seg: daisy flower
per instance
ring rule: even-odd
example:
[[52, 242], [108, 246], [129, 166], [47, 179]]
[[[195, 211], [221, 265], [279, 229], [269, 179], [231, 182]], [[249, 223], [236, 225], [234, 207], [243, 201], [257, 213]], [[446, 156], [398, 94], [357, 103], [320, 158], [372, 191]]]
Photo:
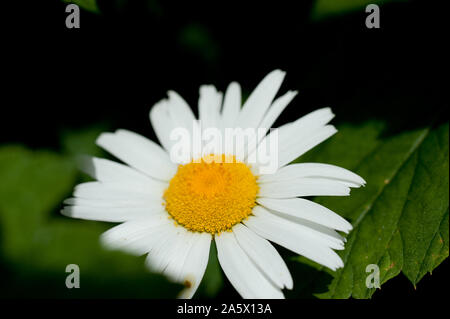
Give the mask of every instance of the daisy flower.
[[[154, 105], [150, 112], [150, 120], [161, 146], [138, 134], [125, 130], [101, 134], [95, 143], [124, 163], [98, 158], [86, 158], [82, 166], [83, 170], [97, 180], [77, 185], [71, 198], [67, 199], [62, 213], [68, 217], [109, 222], [121, 223], [102, 234], [101, 241], [108, 248], [121, 250], [138, 255], [147, 255], [146, 264], [151, 271], [163, 273], [173, 281], [183, 283], [186, 288], [180, 293], [180, 298], [191, 298], [200, 284], [208, 263], [210, 247], [214, 239], [217, 248], [218, 258], [225, 275], [243, 298], [283, 298], [283, 288], [293, 289], [293, 279], [283, 259], [270, 242], [275, 243], [333, 270], [343, 267], [343, 262], [335, 250], [343, 250], [345, 240], [337, 231], [347, 233], [352, 229], [351, 224], [331, 210], [301, 197], [314, 196], [348, 196], [352, 187], [360, 187], [366, 183], [362, 178], [346, 169], [331, 165], [315, 163], [288, 164], [337, 132], [334, 126], [327, 124], [335, 116], [329, 108], [320, 109], [272, 131], [268, 130], [298, 92], [291, 91], [275, 99], [286, 73], [276, 69], [264, 78], [241, 107], [241, 88], [235, 81], [229, 85], [224, 96], [212, 86], [201, 86], [198, 107], [198, 121], [187, 103], [176, 92], [168, 91], [168, 97]], [[215, 128], [222, 133], [228, 128], [245, 128], [262, 129], [262, 136], [253, 134], [244, 145], [246, 151], [244, 157], [226, 148], [222, 153], [194, 150], [180, 164], [172, 160], [173, 148], [177, 145], [172, 136], [175, 129], [182, 128], [192, 135], [182, 143], [189, 144], [199, 140], [194, 131], [196, 127]], [[277, 161], [276, 170], [262, 173], [260, 162], [250, 163], [248, 159], [266, 144], [277, 133], [277, 148], [273, 152]]]

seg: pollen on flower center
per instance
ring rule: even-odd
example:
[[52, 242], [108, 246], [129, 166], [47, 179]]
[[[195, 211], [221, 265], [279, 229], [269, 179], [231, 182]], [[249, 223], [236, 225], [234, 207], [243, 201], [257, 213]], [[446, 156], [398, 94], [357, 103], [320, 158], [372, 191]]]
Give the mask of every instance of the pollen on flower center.
[[203, 158], [178, 167], [176, 175], [172, 178], [164, 195], [166, 210], [176, 222], [191, 231], [217, 233], [228, 230], [233, 226], [246, 218], [250, 215], [254, 206], [258, 189], [256, 178], [245, 163], [237, 161], [234, 156], [217, 155], [212, 159]]

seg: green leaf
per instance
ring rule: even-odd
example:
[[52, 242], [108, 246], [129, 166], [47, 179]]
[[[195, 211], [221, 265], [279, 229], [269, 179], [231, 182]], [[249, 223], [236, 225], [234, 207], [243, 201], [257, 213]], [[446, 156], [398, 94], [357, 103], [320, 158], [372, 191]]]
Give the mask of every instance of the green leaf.
[[100, 12], [96, 0], [63, 0], [63, 2], [68, 3], [73, 3], [77, 5], [85, 10], [95, 13], [99, 13]]
[[35, 153], [19, 146], [5, 146], [0, 148], [0, 217], [2, 239], [1, 243], [2, 251], [9, 256], [23, 255], [32, 240], [32, 232], [50, 217], [50, 212], [58, 206], [60, 201], [70, 190], [76, 179], [76, 171], [72, 162], [53, 153], [44, 151]]
[[181, 30], [177, 39], [184, 48], [192, 53], [197, 55], [201, 57], [208, 62], [212, 62], [216, 61], [220, 51], [217, 43], [210, 33], [207, 27], [203, 25], [199, 24], [189, 24], [184, 27]]
[[[5, 146], [0, 148], [0, 265], [4, 278], [1, 283], [9, 289], [2, 289], [1, 295], [5, 293], [9, 296], [75, 298], [98, 297], [157, 297], [162, 298], [175, 297], [180, 290], [181, 286], [168, 282], [163, 276], [150, 273], [145, 269], [143, 260], [120, 252], [103, 250], [98, 240], [100, 234], [113, 225], [95, 222], [68, 219], [59, 214], [62, 200], [70, 195], [78, 174], [73, 161], [68, 157], [45, 151], [32, 151], [19, 146]], [[77, 264], [80, 269], [80, 289], [67, 289], [65, 285], [66, 274], [65, 269], [68, 264]]]
[[97, 125], [95, 126], [87, 127], [80, 130], [73, 131], [69, 130], [64, 131], [61, 135], [61, 139], [62, 151], [65, 153], [73, 156], [86, 155], [101, 157], [105, 155], [101, 148], [96, 145], [95, 142], [99, 135], [103, 132], [108, 130], [108, 125]]
[[200, 285], [194, 297], [207, 298], [213, 298], [219, 293], [223, 286], [223, 276], [220, 264], [217, 255], [217, 249], [214, 241], [212, 241], [210, 251], [208, 263], [204, 276]]
[[317, 0], [314, 4], [313, 9], [311, 13], [311, 20], [320, 20], [331, 17], [357, 11], [365, 12], [365, 7], [370, 4], [378, 4], [378, 5], [389, 2], [398, 1], [407, 1], [405, 0]]
[[345, 263], [344, 268], [335, 272], [327, 271], [327, 275], [333, 276], [327, 292], [315, 295], [325, 298], [370, 298], [376, 289], [366, 287], [366, 266], [370, 264], [379, 265], [381, 284], [403, 272], [411, 282], [415, 286], [427, 272], [432, 272], [449, 254], [448, 214], [449, 200], [449, 135], [448, 122], [436, 128], [425, 128], [408, 131], [392, 136], [387, 136], [381, 123], [371, 122], [361, 126], [343, 125], [336, 136], [320, 146], [314, 151], [301, 158], [302, 162], [307, 161], [327, 162], [327, 159], [333, 159], [331, 163], [351, 169], [365, 178], [367, 182], [367, 187], [351, 191], [352, 195], [347, 198], [321, 198], [317, 201], [350, 220], [354, 227], [348, 238], [345, 251], [339, 252]]

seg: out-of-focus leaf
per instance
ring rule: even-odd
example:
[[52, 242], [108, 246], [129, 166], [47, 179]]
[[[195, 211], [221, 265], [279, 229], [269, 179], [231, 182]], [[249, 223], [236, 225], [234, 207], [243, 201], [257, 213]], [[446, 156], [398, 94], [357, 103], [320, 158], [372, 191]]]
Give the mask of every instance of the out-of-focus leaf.
[[219, 292], [223, 285], [223, 277], [221, 268], [218, 259], [217, 254], [217, 250], [214, 240], [211, 245], [209, 258], [207, 267], [204, 276], [196, 294], [195, 297], [206, 298], [212, 298], [216, 296]]
[[34, 231], [51, 218], [51, 211], [56, 209], [60, 204], [61, 199], [68, 194], [76, 179], [77, 173], [72, 161], [50, 152], [43, 151], [37, 152], [30, 151], [20, 146], [2, 146], [0, 150], [0, 202], [1, 252], [7, 256], [14, 258], [25, 254], [33, 240]]
[[198, 24], [187, 24], [180, 32], [179, 37], [179, 41], [181, 45], [191, 52], [199, 56], [208, 62], [212, 62], [216, 60], [219, 53], [218, 45], [206, 27], [202, 25]]
[[[90, 297], [176, 297], [181, 287], [168, 282], [164, 277], [150, 273], [146, 270], [142, 259], [118, 252], [104, 250], [100, 245], [98, 239], [100, 234], [112, 225], [94, 222], [67, 219], [59, 215], [62, 200], [69, 195], [77, 177], [77, 171], [72, 160], [60, 155], [44, 151], [31, 151], [19, 146], [0, 147], [0, 258], [4, 275], [2, 284], [8, 288], [0, 290], [8, 297], [22, 296], [35, 297], [81, 298]], [[66, 274], [65, 269], [68, 264], [77, 264], [80, 268], [80, 289], [67, 289], [65, 285]]]
[[314, 4], [311, 14], [311, 20], [320, 20], [331, 17], [353, 12], [360, 10], [364, 12], [365, 7], [370, 4], [378, 4], [378, 5], [389, 2], [400, 1], [408, 1], [406, 0], [317, 0]]
[[376, 288], [366, 288], [366, 265], [375, 264], [379, 266], [381, 284], [403, 272], [413, 285], [417, 284], [426, 273], [430, 272], [442, 262], [449, 254], [448, 212], [449, 202], [449, 136], [448, 123], [435, 128], [425, 128], [408, 131], [392, 136], [381, 136], [383, 126], [378, 123], [368, 123], [357, 127], [346, 125], [342, 126], [339, 133], [333, 138], [320, 146], [314, 151], [301, 158], [302, 162], [306, 161], [327, 162], [351, 169], [365, 178], [368, 184], [365, 188], [354, 190], [349, 198], [320, 198], [316, 201], [324, 205], [350, 220], [354, 227], [348, 238], [345, 251], [339, 252], [346, 266], [336, 272], [327, 272], [334, 277], [327, 291], [316, 296], [327, 298], [370, 298]]
[[73, 3], [77, 5], [85, 10], [95, 13], [99, 13], [100, 12], [97, 4], [97, 0], [62, 0], [66, 3]]
[[95, 142], [97, 138], [102, 132], [107, 131], [107, 125], [99, 125], [97, 126], [89, 127], [82, 130], [72, 131], [66, 131], [62, 133], [61, 142], [63, 152], [70, 155], [75, 156], [83, 155], [98, 156], [103, 156], [104, 154], [101, 148], [96, 145]]

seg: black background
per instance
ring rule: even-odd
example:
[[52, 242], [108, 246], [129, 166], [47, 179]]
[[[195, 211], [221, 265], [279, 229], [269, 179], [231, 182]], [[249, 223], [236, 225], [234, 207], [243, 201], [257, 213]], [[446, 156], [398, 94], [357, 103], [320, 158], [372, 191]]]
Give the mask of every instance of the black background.
[[[381, 29], [367, 29], [364, 24], [366, 14], [363, 10], [313, 23], [308, 19], [313, 1], [273, 2], [213, 1], [156, 2], [149, 10], [144, 1], [131, 1], [121, 7], [120, 1], [100, 1], [101, 15], [81, 11], [81, 29], [66, 29], [65, 3], [58, 1], [16, 1], [12, 4], [2, 4], [2, 93], [0, 143], [21, 143], [33, 148], [59, 149], [61, 130], [82, 128], [96, 123], [106, 123], [112, 130], [121, 126], [154, 138], [148, 119], [148, 111], [153, 104], [164, 97], [167, 90], [172, 89], [178, 92], [192, 105], [196, 105], [199, 84], [215, 84], [222, 92], [230, 81], [237, 80], [248, 94], [269, 71], [279, 68], [288, 72], [281, 90], [294, 89], [299, 91], [294, 107], [289, 107], [276, 124], [288, 121], [319, 107], [331, 106], [337, 115], [336, 121], [358, 122], [368, 118], [380, 118], [389, 121], [391, 131], [428, 124], [430, 120], [447, 121], [448, 90], [444, 83], [447, 76], [448, 42], [446, 10], [439, 1], [410, 1], [384, 4], [381, 8]], [[431, 276], [426, 275], [415, 290], [402, 274], [384, 285], [381, 293], [375, 293], [374, 300], [408, 297], [432, 299], [442, 297], [439, 288], [448, 284], [448, 259]], [[199, 40], [189, 40], [189, 30], [196, 30], [202, 35]]]

